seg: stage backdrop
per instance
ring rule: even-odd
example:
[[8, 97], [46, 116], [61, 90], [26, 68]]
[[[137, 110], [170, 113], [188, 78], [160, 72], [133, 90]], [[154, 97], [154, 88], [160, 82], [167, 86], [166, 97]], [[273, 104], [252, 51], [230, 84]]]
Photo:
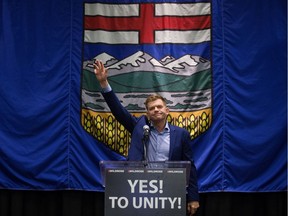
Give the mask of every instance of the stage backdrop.
[[85, 2], [81, 0], [60, 1], [56, 0], [43, 1], [33, 0], [1, 0], [0, 51], [0, 188], [28, 190], [59, 190], [66, 189], [103, 191], [99, 169], [99, 160], [124, 160], [129, 146], [129, 135], [113, 118], [103, 104], [95, 78], [91, 72], [91, 64], [94, 58], [99, 58], [110, 68], [113, 87], [121, 97], [124, 105], [135, 115], [145, 112], [137, 101], [155, 89], [167, 97], [172, 110], [169, 119], [172, 123], [187, 128], [193, 140], [194, 159], [198, 170], [200, 192], [230, 191], [245, 192], [267, 192], [287, 190], [287, 54], [287, 0], [268, 1], [224, 0], [203, 1], [193, 0], [98, 0]]

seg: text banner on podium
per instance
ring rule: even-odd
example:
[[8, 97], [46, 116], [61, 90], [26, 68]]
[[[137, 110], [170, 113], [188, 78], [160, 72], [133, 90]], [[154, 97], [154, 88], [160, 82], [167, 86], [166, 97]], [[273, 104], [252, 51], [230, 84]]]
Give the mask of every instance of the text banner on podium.
[[150, 168], [145, 167], [141, 168], [122, 167], [120, 168], [107, 168], [105, 171], [105, 216], [153, 216], [181, 216], [186, 215], [186, 168]]

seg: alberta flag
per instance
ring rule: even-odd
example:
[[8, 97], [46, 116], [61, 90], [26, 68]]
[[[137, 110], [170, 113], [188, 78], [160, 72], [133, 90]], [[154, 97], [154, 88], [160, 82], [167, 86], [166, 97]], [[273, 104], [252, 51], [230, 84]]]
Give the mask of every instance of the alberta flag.
[[170, 110], [168, 121], [172, 124], [186, 128], [190, 133], [192, 140], [208, 129], [212, 122], [212, 77], [210, 45], [211, 41], [211, 6], [209, 1], [190, 1], [132, 1], [126, 2], [99, 1], [84, 3], [82, 74], [82, 81], [81, 90], [82, 94], [81, 123], [84, 129], [96, 139], [118, 153], [127, 156], [129, 146], [130, 134], [114, 119], [101, 94], [101, 90], [93, 71], [93, 63], [96, 59], [101, 60], [108, 69], [109, 83], [126, 109], [135, 116], [145, 113], [144, 101], [149, 94], [158, 93], [164, 97]]

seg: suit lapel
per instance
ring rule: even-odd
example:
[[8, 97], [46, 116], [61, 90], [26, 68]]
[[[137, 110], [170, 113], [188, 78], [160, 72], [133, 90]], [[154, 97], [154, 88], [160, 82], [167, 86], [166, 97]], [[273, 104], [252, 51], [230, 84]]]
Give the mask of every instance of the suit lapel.
[[176, 135], [175, 128], [173, 126], [169, 125], [170, 129], [170, 145], [169, 156], [169, 160], [173, 159], [172, 158], [172, 154], [174, 151], [175, 143], [176, 139]]

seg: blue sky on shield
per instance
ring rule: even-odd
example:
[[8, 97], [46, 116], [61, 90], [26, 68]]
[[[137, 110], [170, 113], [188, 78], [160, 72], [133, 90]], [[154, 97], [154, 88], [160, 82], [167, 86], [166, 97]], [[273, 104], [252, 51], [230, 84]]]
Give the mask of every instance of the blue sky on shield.
[[163, 58], [169, 54], [175, 58], [179, 58], [187, 54], [200, 56], [210, 61], [210, 44], [211, 43], [207, 42], [199, 45], [175, 44], [165, 44], [159, 45], [151, 44], [129, 45], [117, 45], [95, 44], [84, 44], [84, 61], [91, 59], [100, 54], [104, 52], [118, 59], [122, 59], [135, 53], [140, 50], [151, 55], [156, 59], [159, 60]]

